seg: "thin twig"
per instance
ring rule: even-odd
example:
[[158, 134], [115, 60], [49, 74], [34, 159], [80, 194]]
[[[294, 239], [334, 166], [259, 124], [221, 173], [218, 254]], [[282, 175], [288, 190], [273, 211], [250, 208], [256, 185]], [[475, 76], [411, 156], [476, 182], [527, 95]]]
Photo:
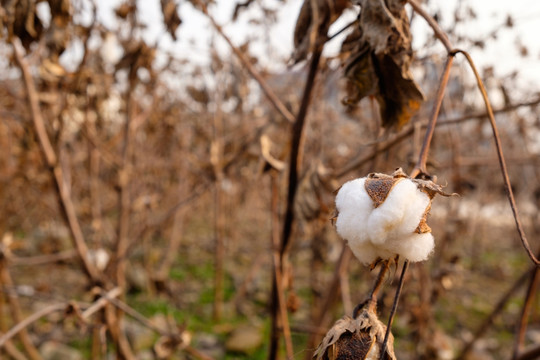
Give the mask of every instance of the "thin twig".
[[436, 125], [437, 120], [444, 96], [444, 94], [449, 78], [450, 70], [453, 62], [454, 56], [450, 53], [447, 58], [444, 70], [441, 77], [435, 100], [429, 122], [428, 123], [426, 132], [417, 163], [410, 175], [413, 178], [428, 174], [426, 166], [429, 150]]
[[7, 341], [16, 335], [24, 329], [38, 320], [43, 317], [59, 311], [65, 310], [69, 303], [60, 303], [56, 304], [50, 305], [34, 313], [23, 320], [19, 322], [8, 331], [0, 337], [0, 348], [4, 346]]
[[73, 249], [62, 251], [57, 253], [45, 255], [41, 255], [28, 257], [21, 257], [9, 256], [9, 262], [11, 266], [30, 266], [49, 265], [52, 263], [60, 262], [70, 260], [77, 257], [77, 252]]
[[[7, 263], [3, 253], [0, 253], [0, 283], [5, 291], [14, 323], [19, 323], [23, 321], [22, 309], [16, 292], [8, 290], [13, 288], [14, 284], [11, 275], [7, 266]], [[41, 360], [42, 358], [34, 345], [30, 336], [24, 327], [19, 332], [19, 337], [24, 348], [32, 360]]]
[[[0, 337], [0, 348], [4, 346], [7, 341], [22, 331], [35, 322], [42, 318], [55, 312], [66, 310], [71, 304], [67, 302], [63, 302], [47, 306], [20, 321], [8, 331]], [[90, 316], [101, 309], [111, 299], [121, 293], [120, 288], [117, 287], [106, 293], [103, 297], [99, 299], [84, 311], [81, 316], [82, 320], [87, 320]]]
[[269, 86], [261, 74], [257, 71], [243, 52], [236, 47], [225, 33], [222, 28], [209, 13], [205, 4], [199, 1], [202, 11], [208, 18], [216, 30], [227, 43], [242, 64], [256, 81], [258, 82], [261, 88], [269, 100], [279, 113], [290, 123], [294, 123], [295, 117], [280, 100]]
[[[347, 164], [341, 169], [334, 171], [333, 177], [339, 178], [373, 160], [379, 153], [383, 153], [394, 147], [413, 134], [414, 130], [414, 124], [409, 124], [399, 132], [383, 142], [379, 141], [368, 144], [371, 145], [378, 146], [361, 158], [356, 157], [351, 162]], [[457, 117], [446, 119], [442, 119], [435, 124], [436, 127], [454, 124], [478, 118], [488, 117], [488, 112], [478, 112], [480, 113], [469, 114]], [[511, 105], [495, 110], [494, 113], [501, 113], [510, 111], [521, 107], [534, 106], [540, 104], [540, 98], [532, 101], [518, 104]], [[424, 121], [420, 126], [423, 128], [427, 127], [428, 123]]]
[[398, 285], [396, 291], [395, 296], [386, 329], [384, 340], [381, 349], [380, 355], [380, 359], [383, 360], [385, 355], [393, 321], [395, 313], [396, 313], [397, 307], [403, 286], [406, 272], [409, 265], [409, 261], [405, 259], [403, 266]]
[[521, 316], [517, 328], [512, 360], [516, 360], [517, 359], [522, 347], [525, 340], [525, 336], [527, 325], [527, 320], [529, 316], [534, 299], [537, 294], [537, 291], [540, 280], [540, 268], [536, 267], [531, 275], [531, 277], [524, 303], [522, 309]]
[[[368, 307], [368, 311], [375, 312], [377, 307], [377, 298], [383, 282], [387, 272], [388, 272], [390, 265], [390, 260], [382, 260], [381, 263], [381, 268], [370, 295]], [[358, 316], [359, 310], [361, 310], [360, 306], [357, 306], [354, 310], [353, 314], [353, 318], [356, 318]]]
[[464, 55], [472, 70], [476, 79], [478, 87], [481, 93], [488, 113], [488, 117], [492, 128], [493, 134], [502, 175], [504, 182], [507, 195], [512, 211], [517, 229], [522, 245], [530, 259], [536, 266], [540, 266], [540, 261], [536, 258], [531, 249], [524, 230], [522, 226], [508, 173], [506, 162], [504, 157], [499, 134], [492, 108], [483, 82], [470, 55], [465, 51], [461, 50], [457, 50], [456, 53], [460, 53]]
[[[166, 329], [161, 328], [155, 325], [150, 321], [143, 315], [128, 305], [124, 302], [114, 297], [111, 297], [108, 293], [104, 293], [102, 298], [109, 302], [116, 307], [137, 321], [144, 326], [163, 336], [174, 338], [178, 338], [180, 334], [171, 331]], [[205, 360], [213, 360], [213, 358], [202, 353], [188, 344], [183, 350], [192, 355], [200, 359]]]
[[122, 290], [120, 287], [116, 287], [105, 293], [90, 306], [86, 310], [82, 312], [81, 317], [84, 320], [86, 320], [92, 315], [103, 308], [109, 301], [112, 298], [120, 296], [122, 294]]

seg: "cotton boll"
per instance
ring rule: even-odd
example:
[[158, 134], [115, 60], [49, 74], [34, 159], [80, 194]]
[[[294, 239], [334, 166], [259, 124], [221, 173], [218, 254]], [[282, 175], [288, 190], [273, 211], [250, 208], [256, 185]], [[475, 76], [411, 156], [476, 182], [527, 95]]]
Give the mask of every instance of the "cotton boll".
[[371, 174], [366, 178], [357, 179], [344, 184], [336, 196], [336, 207], [338, 211], [336, 226], [337, 233], [346, 240], [354, 254], [360, 261], [366, 264], [374, 263], [378, 258], [389, 259], [398, 255], [402, 258], [414, 262], [426, 260], [434, 248], [434, 240], [427, 225], [422, 221], [431, 202], [431, 197], [419, 188], [428, 189], [434, 192], [448, 196], [435, 184], [424, 181], [407, 178], [402, 171], [396, 171], [393, 176], [382, 174]]

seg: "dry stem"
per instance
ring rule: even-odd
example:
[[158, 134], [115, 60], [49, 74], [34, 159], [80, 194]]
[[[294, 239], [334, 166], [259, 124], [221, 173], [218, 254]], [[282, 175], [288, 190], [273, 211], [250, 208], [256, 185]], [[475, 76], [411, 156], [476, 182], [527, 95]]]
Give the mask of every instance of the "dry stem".
[[15, 58], [23, 76], [24, 84], [26, 89], [34, 126], [46, 164], [55, 182], [57, 192], [64, 215], [72, 235], [73, 242], [83, 266], [84, 271], [93, 283], [99, 282], [101, 274], [89, 260], [88, 255], [88, 248], [76, 214], [70, 191], [65, 178], [63, 172], [46, 131], [44, 120], [39, 105], [38, 94], [30, 72], [29, 66], [24, 58], [22, 44], [18, 38], [13, 37], [12, 42]]
[[482, 95], [486, 108], [492, 129], [502, 175], [504, 182], [507, 195], [512, 211], [519, 236], [523, 246], [528, 256], [537, 267], [540, 266], [540, 261], [536, 258], [531, 249], [524, 230], [522, 226], [510, 181], [506, 164], [504, 157], [499, 134], [492, 108], [483, 82], [470, 55], [466, 51], [460, 50], [455, 51], [465, 56], [476, 79], [478, 87]]

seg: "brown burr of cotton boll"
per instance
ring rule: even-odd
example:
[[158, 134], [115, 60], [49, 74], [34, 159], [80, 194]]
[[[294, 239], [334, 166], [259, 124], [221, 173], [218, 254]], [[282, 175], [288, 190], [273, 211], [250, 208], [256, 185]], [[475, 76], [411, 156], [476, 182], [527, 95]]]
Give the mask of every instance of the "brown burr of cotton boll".
[[428, 258], [434, 247], [434, 239], [426, 220], [434, 195], [438, 193], [446, 196], [441, 187], [431, 181], [411, 179], [399, 168], [392, 175], [380, 174], [370, 174], [366, 177], [347, 182], [340, 189], [336, 197], [336, 207], [338, 214], [336, 221], [336, 228], [339, 235], [345, 239], [355, 256], [363, 263], [370, 264], [380, 259], [389, 259], [398, 257], [414, 262], [423, 261]]

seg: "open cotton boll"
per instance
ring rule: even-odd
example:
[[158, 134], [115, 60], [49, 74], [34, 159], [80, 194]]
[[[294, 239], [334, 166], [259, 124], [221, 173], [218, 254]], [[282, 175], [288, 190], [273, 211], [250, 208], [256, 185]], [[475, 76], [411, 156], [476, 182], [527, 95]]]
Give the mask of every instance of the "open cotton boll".
[[366, 264], [372, 263], [378, 259], [389, 259], [398, 255], [402, 258], [413, 262], [426, 260], [434, 248], [434, 240], [429, 228], [425, 223], [424, 218], [431, 204], [431, 197], [418, 187], [425, 186], [425, 182], [421, 184], [419, 180], [413, 180], [404, 176], [402, 172], [396, 171], [393, 176], [381, 174], [371, 174], [367, 177], [350, 181], [344, 184], [336, 196], [336, 207], [338, 211], [336, 226], [338, 234], [346, 240], [354, 254], [360, 261]]

